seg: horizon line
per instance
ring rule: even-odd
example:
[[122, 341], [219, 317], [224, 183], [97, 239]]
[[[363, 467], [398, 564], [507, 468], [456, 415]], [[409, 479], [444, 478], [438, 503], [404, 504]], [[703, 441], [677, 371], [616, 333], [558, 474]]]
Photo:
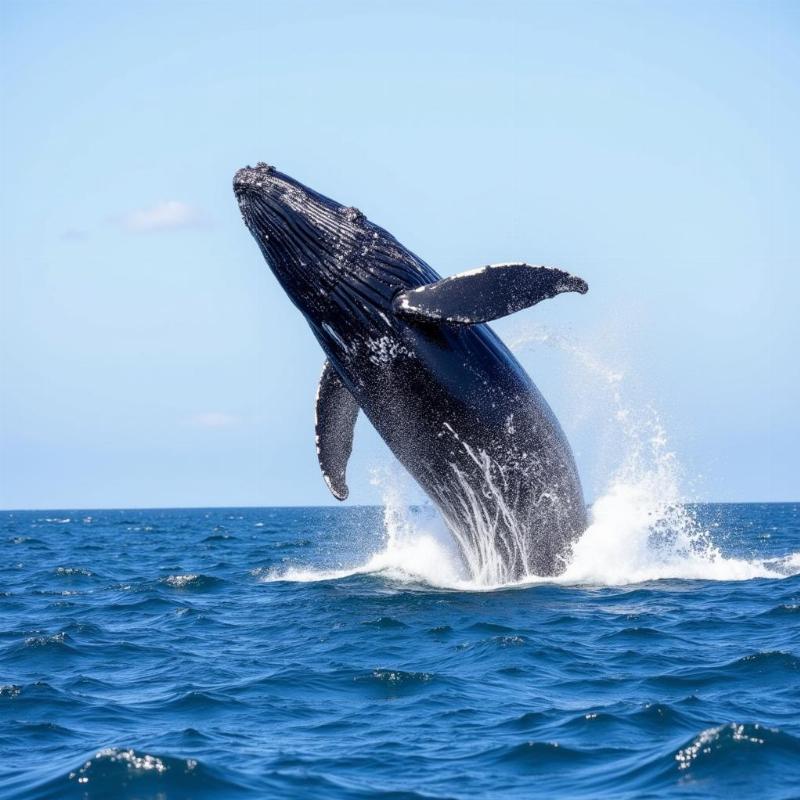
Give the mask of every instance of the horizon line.
[[[61, 512], [116, 511], [202, 511], [225, 510], [265, 510], [288, 509], [348, 509], [383, 508], [385, 504], [379, 503], [364, 503], [346, 505], [320, 504], [249, 505], [174, 506], [83, 506], [61, 507], [19, 508], [0, 508], [0, 513]], [[698, 500], [679, 503], [686, 506], [709, 505], [800, 505], [800, 500], [731, 500], [727, 501], [705, 500]], [[425, 503], [409, 503], [408, 507], [419, 507]], [[590, 502], [586, 508], [592, 507]]]

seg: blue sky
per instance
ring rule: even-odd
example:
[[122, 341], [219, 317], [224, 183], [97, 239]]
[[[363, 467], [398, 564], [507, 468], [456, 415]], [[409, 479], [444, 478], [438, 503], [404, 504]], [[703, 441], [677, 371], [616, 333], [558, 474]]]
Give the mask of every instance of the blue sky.
[[[586, 360], [618, 373], [626, 409], [656, 408], [695, 498], [724, 500], [800, 500], [798, 261], [800, 245], [800, 8], [795, 2], [291, 2], [5, 2], [1, 4], [2, 42], [0, 364], [0, 505], [8, 508], [333, 503], [317, 471], [313, 439], [313, 399], [323, 357], [301, 317], [280, 290], [239, 218], [229, 183], [236, 167], [263, 160], [367, 214], [446, 275], [489, 262], [520, 260], [562, 266], [589, 281], [589, 295], [559, 297], [497, 325], [507, 340], [542, 326], [571, 344], [565, 350], [531, 347], [520, 356], [571, 436], [590, 499], [601, 491], [613, 465], [607, 442], [621, 437], [607, 385]], [[378, 437], [361, 421], [350, 471], [351, 502], [376, 501], [369, 473], [390, 459]]]

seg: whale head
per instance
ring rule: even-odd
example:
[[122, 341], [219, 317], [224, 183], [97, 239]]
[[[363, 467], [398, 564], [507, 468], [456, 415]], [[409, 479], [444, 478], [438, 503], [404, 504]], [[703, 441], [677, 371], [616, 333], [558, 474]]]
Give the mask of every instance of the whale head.
[[315, 297], [334, 288], [364, 236], [363, 215], [313, 191], [263, 162], [253, 167], [246, 167], [237, 171], [234, 177], [233, 186], [244, 221], [283, 287], [296, 302]]
[[422, 285], [436, 278], [430, 267], [399, 244], [390, 233], [370, 222], [358, 209], [343, 205], [309, 188], [265, 163], [237, 170], [233, 180], [233, 187], [243, 219], [275, 275], [290, 298], [301, 310], [317, 333], [334, 325], [338, 329], [375, 325], [377, 320], [385, 319], [393, 296], [402, 289]]

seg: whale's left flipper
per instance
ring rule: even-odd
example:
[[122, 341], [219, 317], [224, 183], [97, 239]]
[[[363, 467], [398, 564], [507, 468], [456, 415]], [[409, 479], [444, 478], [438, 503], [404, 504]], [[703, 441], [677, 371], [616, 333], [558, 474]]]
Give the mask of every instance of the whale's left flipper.
[[323, 477], [332, 493], [339, 500], [345, 500], [349, 493], [346, 481], [346, 468], [352, 449], [355, 425], [359, 407], [349, 390], [344, 386], [330, 362], [326, 360], [319, 383], [316, 400], [316, 418], [315, 427], [317, 454]]
[[490, 321], [526, 308], [563, 292], [575, 291], [584, 294], [589, 290], [586, 282], [562, 270], [523, 263], [509, 263], [488, 266], [466, 272], [414, 289], [401, 292], [393, 300], [394, 311], [400, 316], [422, 322], [443, 322], [461, 324], [474, 324]]

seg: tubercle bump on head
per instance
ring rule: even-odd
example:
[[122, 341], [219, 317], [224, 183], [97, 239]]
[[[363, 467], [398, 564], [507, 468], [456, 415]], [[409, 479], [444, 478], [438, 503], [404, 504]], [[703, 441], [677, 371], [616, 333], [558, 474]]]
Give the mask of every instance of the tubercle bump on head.
[[349, 221], [355, 223], [362, 223], [365, 219], [365, 215], [357, 208], [351, 206], [343, 209], [344, 217]]

